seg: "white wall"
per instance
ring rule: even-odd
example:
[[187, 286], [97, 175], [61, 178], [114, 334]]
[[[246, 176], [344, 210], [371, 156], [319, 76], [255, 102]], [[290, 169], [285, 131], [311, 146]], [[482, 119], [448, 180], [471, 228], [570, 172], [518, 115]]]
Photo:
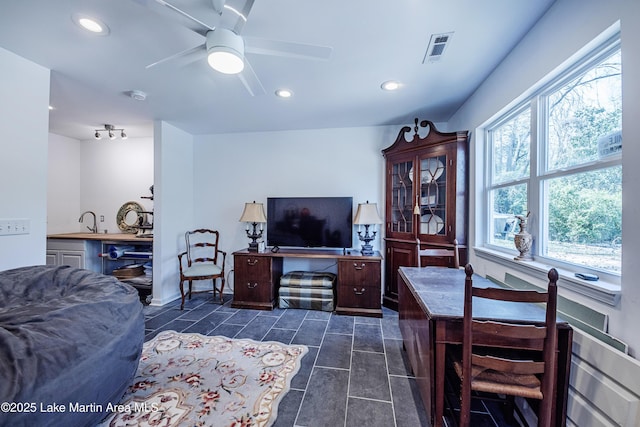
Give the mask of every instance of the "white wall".
[[[87, 210], [93, 211], [97, 215], [99, 232], [120, 233], [116, 220], [117, 212], [125, 202], [134, 201], [138, 203], [147, 211], [153, 211], [153, 201], [141, 197], [151, 195], [149, 188], [153, 183], [154, 170], [153, 166], [154, 150], [152, 138], [130, 138], [126, 140], [91, 140], [81, 141], [53, 134], [49, 134], [48, 199], [47, 207], [48, 215], [47, 234], [89, 231], [85, 228], [93, 223], [90, 215], [86, 215], [82, 224], [78, 220], [81, 213]], [[100, 215], [104, 215], [104, 222], [100, 222]]]
[[[196, 207], [194, 203], [194, 160], [193, 137], [189, 134], [164, 122], [155, 122], [154, 127], [154, 195], [154, 215], [156, 221], [154, 225], [153, 292], [152, 305], [163, 305], [179, 297], [179, 275], [177, 255], [184, 247], [184, 231], [194, 228], [194, 211]], [[211, 197], [214, 181], [210, 181], [211, 186], [197, 196], [201, 198]]]
[[[569, 298], [578, 301], [610, 316], [610, 333], [628, 343], [631, 355], [640, 351], [640, 336], [637, 332], [637, 326], [640, 322], [640, 287], [637, 283], [636, 260], [640, 250], [640, 231], [635, 220], [640, 212], [640, 201], [637, 196], [636, 183], [640, 181], [640, 169], [636, 166], [640, 158], [640, 146], [634, 142], [640, 131], [640, 100], [637, 95], [640, 91], [640, 51], [636, 42], [640, 39], [640, 30], [637, 22], [640, 17], [640, 2], [632, 0], [558, 0], [547, 13], [447, 124], [450, 129], [468, 129], [472, 131], [471, 156], [471, 178], [472, 193], [470, 203], [470, 245], [480, 244], [475, 225], [482, 221], [482, 207], [478, 204], [482, 181], [482, 129], [478, 128], [493, 116], [513, 103], [530, 88], [547, 80], [567, 61], [620, 20], [622, 43], [623, 73], [623, 138], [625, 142], [623, 161], [623, 218], [624, 250], [622, 262], [622, 299], [614, 308], [562, 288], [562, 279], [559, 283], [560, 293]], [[500, 265], [475, 256], [472, 251], [471, 258], [475, 270], [481, 273], [501, 277], [506, 269]]]
[[47, 194], [47, 150], [49, 110], [49, 70], [16, 55], [4, 49], [0, 49], [0, 126], [0, 219], [25, 218], [30, 219], [30, 235], [0, 236], [0, 270], [18, 267], [45, 263], [46, 208]]
[[[220, 230], [222, 248], [228, 252], [228, 269], [232, 268], [233, 252], [247, 247], [249, 241], [245, 232], [245, 224], [238, 222], [246, 202], [257, 201], [266, 204], [267, 197], [340, 196], [353, 196], [354, 214], [358, 203], [368, 201], [378, 203], [379, 213], [384, 216], [384, 159], [380, 151], [392, 144], [400, 127], [387, 127], [346, 128], [196, 136], [194, 152], [195, 225]], [[354, 232], [353, 245], [358, 250], [361, 244]], [[380, 236], [373, 241], [374, 248], [380, 250]], [[234, 278], [231, 274], [228, 284], [232, 286]]]
[[[87, 210], [93, 211], [97, 216], [104, 215], [105, 221], [97, 224], [100, 232], [120, 233], [116, 219], [117, 213], [121, 206], [130, 201], [138, 202], [145, 210], [154, 211], [154, 202], [140, 197], [151, 195], [149, 188], [154, 184], [154, 147], [152, 138], [130, 138], [126, 140], [118, 139], [114, 140], [102, 139], [81, 141], [81, 177], [80, 184], [81, 195], [79, 211], [70, 212], [71, 219], [79, 226], [78, 219], [81, 213]], [[91, 225], [91, 216], [85, 216], [84, 223], [78, 231], [86, 231], [86, 225]]]
[[47, 233], [50, 234], [80, 231], [80, 226], [78, 219], [80, 213], [81, 197], [80, 189], [81, 177], [81, 160], [80, 141], [70, 138], [54, 134], [49, 134], [48, 157], [47, 194]]

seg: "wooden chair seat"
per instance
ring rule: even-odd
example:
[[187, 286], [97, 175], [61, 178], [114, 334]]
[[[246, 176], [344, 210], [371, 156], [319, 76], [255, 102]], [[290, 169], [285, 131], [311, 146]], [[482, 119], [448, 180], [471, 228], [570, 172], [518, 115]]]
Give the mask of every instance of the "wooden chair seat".
[[[471, 389], [475, 391], [498, 394], [503, 394], [541, 400], [543, 396], [541, 389], [541, 381], [535, 374], [521, 374], [507, 373], [490, 369], [475, 365], [472, 365], [471, 372]], [[463, 376], [462, 361], [455, 361], [453, 365], [457, 374], [461, 379]]]

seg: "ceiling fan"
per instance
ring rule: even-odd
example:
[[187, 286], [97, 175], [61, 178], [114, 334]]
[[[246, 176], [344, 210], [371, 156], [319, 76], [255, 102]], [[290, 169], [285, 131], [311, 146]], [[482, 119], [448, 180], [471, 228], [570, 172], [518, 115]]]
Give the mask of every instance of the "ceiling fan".
[[221, 73], [238, 75], [241, 81], [251, 96], [265, 93], [265, 89], [246, 58], [245, 53], [319, 60], [328, 60], [333, 52], [331, 47], [272, 40], [252, 37], [242, 37], [240, 33], [246, 22], [255, 0], [210, 0], [217, 21], [215, 25], [208, 24], [200, 20], [171, 3], [164, 0], [145, 1], [147, 5], [155, 3], [185, 18], [188, 28], [206, 38], [205, 42], [200, 45], [177, 53], [148, 65], [147, 69], [179, 58], [187, 62], [198, 60], [206, 57], [210, 66]]

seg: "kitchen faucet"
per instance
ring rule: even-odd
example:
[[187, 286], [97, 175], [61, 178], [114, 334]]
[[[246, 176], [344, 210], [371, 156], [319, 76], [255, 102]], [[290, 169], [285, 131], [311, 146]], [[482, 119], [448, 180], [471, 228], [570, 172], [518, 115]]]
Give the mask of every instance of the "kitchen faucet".
[[87, 230], [88, 229], [93, 233], [97, 233], [98, 231], [96, 219], [96, 215], [94, 212], [90, 211], [86, 211], [81, 214], [81, 215], [78, 222], [82, 223], [85, 214], [91, 214], [93, 217], [93, 227], [91, 227], [87, 226]]

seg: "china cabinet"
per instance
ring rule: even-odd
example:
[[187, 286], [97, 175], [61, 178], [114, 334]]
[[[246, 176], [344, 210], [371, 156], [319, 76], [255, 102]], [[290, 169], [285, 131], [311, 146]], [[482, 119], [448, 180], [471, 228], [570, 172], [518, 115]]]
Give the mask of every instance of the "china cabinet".
[[[383, 305], [396, 310], [398, 303], [397, 271], [400, 266], [414, 266], [418, 264], [417, 249], [417, 239], [424, 245], [435, 244], [452, 244], [457, 239], [460, 252], [460, 262], [463, 266], [467, 261], [467, 228], [468, 208], [467, 185], [468, 179], [467, 162], [467, 151], [468, 131], [442, 133], [438, 131], [432, 122], [426, 120], [419, 122], [416, 118], [414, 127], [405, 126], [400, 131], [394, 143], [382, 151], [386, 161], [385, 243], [385, 287]], [[406, 135], [412, 133], [412, 137], [407, 140]]]

